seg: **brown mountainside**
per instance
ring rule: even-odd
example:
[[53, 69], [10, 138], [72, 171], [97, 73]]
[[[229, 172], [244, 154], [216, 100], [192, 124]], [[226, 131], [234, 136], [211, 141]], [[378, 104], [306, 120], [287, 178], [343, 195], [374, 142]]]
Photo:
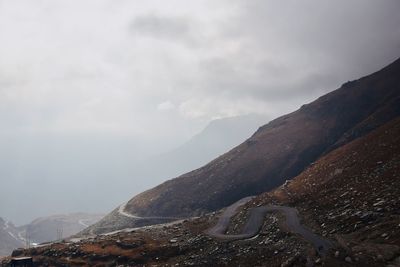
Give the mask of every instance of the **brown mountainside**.
[[332, 240], [342, 252], [342, 259], [347, 255], [359, 262], [355, 263], [356, 266], [397, 266], [400, 262], [400, 138], [400, 116], [364, 137], [356, 140], [329, 153], [289, 182], [275, 190], [260, 195], [247, 208], [273, 203], [297, 207], [303, 219], [303, 222], [315, 232]]
[[[298, 110], [274, 120], [262, 127], [249, 139], [227, 153], [219, 157], [203, 167], [166, 182], [154, 188], [137, 195], [129, 201], [126, 207], [127, 212], [141, 216], [192, 216], [224, 207], [245, 196], [258, 194], [273, 189], [299, 174], [310, 164], [329, 151], [365, 134], [389, 121], [400, 114], [400, 59], [379, 71], [355, 81], [345, 83], [341, 88], [323, 96], [311, 103], [303, 106]], [[106, 218], [100, 222], [101, 228], [109, 230], [108, 224], [115, 225], [115, 221], [109, 223]], [[127, 227], [124, 222], [117, 228]]]
[[298, 174], [309, 164], [333, 147], [363, 135], [373, 129], [400, 114], [400, 59], [396, 62], [380, 71], [356, 81], [346, 83], [341, 88], [326, 95], [292, 113], [279, 118], [262, 127], [249, 139], [244, 143], [201, 168], [160, 185], [133, 198], [127, 206], [127, 210], [144, 215], [188, 215], [197, 210], [213, 210], [223, 207], [244, 196], [260, 193], [272, 189]]
[[127, 265], [188, 266], [366, 266], [399, 266], [400, 262], [400, 126], [400, 115], [397, 118], [366, 135], [328, 153], [319, 159], [291, 181], [270, 192], [263, 193], [242, 207], [229, 224], [229, 233], [237, 233], [248, 220], [252, 208], [272, 204], [296, 207], [303, 224], [312, 231], [332, 242], [332, 249], [322, 256], [315, 253], [315, 248], [300, 235], [289, 232], [284, 217], [276, 213], [267, 213], [261, 231], [254, 238], [228, 242], [211, 238], [205, 234], [205, 230], [215, 224], [217, 214], [210, 213], [197, 219], [191, 219], [172, 225], [127, 230], [113, 234], [94, 236], [76, 243], [64, 242], [27, 250], [14, 251], [14, 255], [23, 255], [32, 256], [38, 265], [62, 266], [69, 265], [85, 266], [89, 264], [95, 266]]

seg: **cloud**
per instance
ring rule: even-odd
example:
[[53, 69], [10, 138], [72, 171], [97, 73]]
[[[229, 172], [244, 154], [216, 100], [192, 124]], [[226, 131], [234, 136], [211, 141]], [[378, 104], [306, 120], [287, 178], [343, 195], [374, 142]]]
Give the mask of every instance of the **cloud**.
[[194, 43], [195, 39], [195, 35], [191, 34], [193, 33], [193, 22], [189, 18], [185, 17], [166, 17], [152, 14], [136, 17], [130, 25], [130, 29], [133, 34], [144, 36], [152, 37], [158, 39], [164, 39], [177, 42], [181, 41], [190, 43]]
[[171, 102], [167, 100], [168, 101], [163, 102], [159, 104], [158, 103], [157, 109], [161, 111], [167, 111], [171, 110], [175, 108], [175, 105]]
[[[400, 17], [396, 15], [400, 9], [399, 1], [366, 1], [362, 0], [329, 2], [301, 1], [213, 1], [204, 0], [188, 3], [176, 0], [166, 3], [158, 1], [103, 1], [86, 0], [79, 4], [63, 1], [43, 1], [33, 4], [29, 1], [2, 1], [0, 11], [0, 44], [0, 117], [4, 129], [10, 132], [32, 131], [73, 133], [84, 132], [151, 136], [155, 138], [186, 138], [176, 133], [192, 134], [213, 118], [245, 113], [268, 113], [273, 116], [288, 112], [324, 93], [339, 87], [341, 83], [375, 71], [397, 58], [400, 45]], [[167, 127], [168, 123], [177, 127]]]
[[400, 19], [396, 14], [400, 9], [399, 1], [385, 1], [384, 4], [371, 1], [336, 2], [332, 3], [326, 2], [304, 1], [300, 2], [290, 1], [283, 3], [276, 1], [235, 1], [237, 11], [221, 29], [218, 42], [209, 45], [209, 55], [201, 59], [199, 69], [202, 77], [197, 82], [203, 94], [217, 98], [222, 96], [226, 99], [236, 100], [247, 98], [263, 102], [265, 106], [276, 106], [275, 113], [283, 113], [295, 109], [302, 102], [308, 102], [320, 95], [337, 88], [345, 81], [355, 79], [375, 71], [396, 59], [399, 55], [400, 39], [400, 29], [394, 25], [400, 25]]

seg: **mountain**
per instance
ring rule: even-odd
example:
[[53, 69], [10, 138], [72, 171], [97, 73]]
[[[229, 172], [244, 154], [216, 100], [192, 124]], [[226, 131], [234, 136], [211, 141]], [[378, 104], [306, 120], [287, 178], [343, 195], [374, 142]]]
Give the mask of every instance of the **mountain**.
[[165, 178], [173, 177], [200, 167], [244, 141], [261, 125], [265, 124], [268, 120], [264, 115], [250, 114], [248, 115], [230, 117], [212, 120], [202, 131], [194, 136], [189, 140], [177, 148], [162, 154], [148, 158], [140, 164], [133, 171], [133, 175], [139, 177], [157, 182], [165, 181]]
[[[237, 200], [249, 195], [256, 195], [274, 188], [299, 174], [308, 166], [319, 158], [332, 150], [366, 134], [394, 118], [400, 114], [400, 59], [375, 73], [357, 80], [345, 83], [338, 89], [319, 98], [310, 104], [304, 105], [298, 110], [274, 120], [258, 129], [248, 140], [203, 167], [182, 175], [133, 197], [124, 208], [127, 213], [143, 217], [188, 217], [219, 209], [229, 205]], [[91, 233], [98, 233], [118, 228], [132, 227], [136, 225], [156, 223], [119, 216], [117, 209], [89, 229]]]
[[300, 211], [304, 223], [315, 232], [331, 240], [336, 247], [336, 255], [341, 260], [332, 266], [342, 265], [345, 260], [356, 266], [399, 266], [400, 262], [400, 176], [400, 116], [363, 137], [355, 140], [333, 151], [322, 157], [291, 181], [273, 191], [262, 194], [256, 198], [244, 208], [248, 209], [272, 203], [280, 205], [295, 207]]
[[38, 218], [34, 220], [30, 223], [26, 225], [20, 227], [26, 237], [27, 236], [32, 243], [40, 243], [47, 242], [55, 240], [62, 238], [68, 237], [75, 234], [100, 220], [105, 215], [101, 214], [75, 213], [66, 214], [54, 215]]
[[75, 213], [70, 214], [54, 215], [35, 219], [31, 223], [17, 227], [12, 222], [4, 220], [0, 217], [0, 255], [9, 255], [15, 248], [23, 247], [28, 243], [31, 245], [52, 241], [71, 236], [100, 220], [105, 215], [99, 214]]
[[[137, 229], [128, 229], [115, 233], [83, 239], [75, 243], [67, 242], [54, 244], [24, 251], [15, 251], [13, 255], [22, 255], [33, 256], [35, 262], [39, 265], [49, 264], [53, 266], [77, 265], [110, 266], [114, 265], [177, 266], [332, 266], [392, 267], [400, 265], [400, 178], [400, 116], [396, 116], [393, 120], [358, 138], [327, 153], [311, 164], [296, 177], [277, 188], [259, 195], [239, 208], [229, 222], [228, 234], [237, 234], [250, 219], [253, 211], [271, 204], [296, 209], [303, 225], [317, 236], [330, 242], [330, 249], [321, 255], [301, 233], [291, 233], [287, 216], [276, 212], [268, 213], [262, 219], [260, 228], [255, 236], [245, 240], [227, 241], [209, 237], [206, 233], [216, 222], [221, 212], [213, 213], [168, 225], [153, 226]], [[8, 258], [3, 261], [7, 265]]]
[[24, 246], [24, 240], [18, 235], [19, 231], [11, 222], [7, 221], [0, 217], [0, 256], [4, 255], [8, 255], [16, 248]]
[[[43, 135], [38, 133], [28, 136], [4, 136], [0, 133], [0, 177], [8, 177], [7, 186], [0, 187], [1, 216], [9, 218], [16, 224], [20, 225], [31, 221], [40, 215], [53, 214], [57, 212], [64, 213], [77, 210], [93, 213], [101, 213], [108, 212], [114, 207], [132, 196], [157, 185], [169, 178], [199, 167], [245, 140], [261, 125], [268, 121], [265, 117], [252, 115], [220, 119], [213, 121], [202, 131], [187, 142], [183, 140], [179, 148], [169, 151], [172, 144], [158, 144], [152, 140], [143, 140], [135, 136], [113, 137], [106, 134], [99, 134], [94, 137], [90, 135]], [[12, 204], [18, 202], [20, 198], [9, 188], [18, 188], [20, 194], [24, 196], [24, 201], [19, 202], [18, 212]], [[86, 190], [91, 187], [96, 183], [96, 190]], [[40, 211], [31, 208], [40, 206]], [[222, 138], [224, 132], [229, 132]], [[190, 153], [190, 157], [185, 156]]]

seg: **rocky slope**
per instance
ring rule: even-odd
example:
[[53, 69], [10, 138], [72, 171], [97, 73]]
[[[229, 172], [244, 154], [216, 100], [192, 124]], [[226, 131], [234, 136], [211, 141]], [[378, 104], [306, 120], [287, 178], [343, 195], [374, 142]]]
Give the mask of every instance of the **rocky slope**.
[[[291, 181], [270, 192], [263, 193], [242, 207], [230, 223], [229, 233], [237, 233], [245, 223], [252, 208], [271, 204], [296, 207], [305, 227], [331, 241], [333, 246], [326, 255], [318, 255], [313, 247], [300, 236], [289, 232], [281, 213], [267, 213], [260, 233], [253, 238], [228, 242], [211, 238], [205, 234], [205, 230], [214, 225], [220, 213], [211, 213], [196, 219], [191, 219], [173, 224], [131, 229], [108, 235], [103, 235], [81, 240], [71, 240], [23, 251], [15, 251], [13, 255], [32, 255], [37, 264], [53, 266], [110, 266], [119, 265], [138, 266], [314, 266], [400, 266], [400, 116], [368, 134], [326, 154]], [[6, 265], [9, 259], [3, 261]]]
[[5, 255], [9, 255], [12, 251], [12, 250], [16, 248], [21, 247], [25, 244], [23, 239], [18, 235], [19, 231], [20, 230], [16, 227], [10, 222], [0, 217], [0, 256]]
[[[320, 159], [294, 179], [274, 191], [265, 193], [256, 198], [253, 203], [247, 206], [244, 210], [269, 203], [274, 203], [280, 205], [294, 206], [298, 208], [303, 217], [303, 221], [315, 232], [332, 240], [343, 250], [341, 257], [345, 260], [345, 254], [362, 266], [362, 262], [376, 262], [375, 265], [400, 264], [400, 118], [397, 118], [363, 138], [358, 139], [333, 151]], [[239, 215], [236, 222], [239, 228], [241, 220]]]
[[[166, 182], [131, 199], [126, 207], [128, 212], [142, 216], [166, 216], [183, 217], [197, 215], [224, 207], [245, 196], [257, 194], [273, 189], [299, 174], [311, 163], [330, 151], [366, 134], [400, 114], [400, 59], [390, 65], [375, 73], [355, 81], [345, 83], [342, 87], [326, 95], [290, 114], [281, 117], [260, 128], [251, 138], [203, 167]], [[135, 225], [134, 221], [124, 219], [127, 223], [121, 221], [115, 211], [89, 230], [95, 233], [103, 232], [117, 224], [121, 228]]]

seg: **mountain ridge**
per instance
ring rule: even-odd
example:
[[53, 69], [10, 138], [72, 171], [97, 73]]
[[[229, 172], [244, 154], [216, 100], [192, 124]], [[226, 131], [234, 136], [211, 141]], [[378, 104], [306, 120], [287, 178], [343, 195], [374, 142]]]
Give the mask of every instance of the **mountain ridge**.
[[[257, 194], [273, 189], [299, 174], [310, 164], [326, 153], [357, 138], [361, 137], [400, 114], [400, 60], [396, 59], [393, 63], [370, 75], [344, 84], [338, 89], [327, 94], [291, 113], [282, 116], [259, 128], [248, 140], [200, 168], [165, 182], [132, 198], [126, 206], [128, 212], [142, 216], [167, 216], [184, 217], [197, 215], [224, 207], [245, 196]], [[99, 222], [104, 227], [108, 222], [103, 220]], [[97, 229], [95, 224], [92, 229]]]
[[229, 150], [239, 143], [245, 140], [262, 124], [269, 120], [265, 115], [251, 114], [246, 115], [228, 117], [212, 120], [198, 133], [176, 148], [161, 154], [149, 158], [144, 161], [135, 168], [134, 172], [137, 172], [137, 176], [146, 178], [161, 182], [168, 177], [174, 177], [200, 167], [207, 163], [211, 160]]
[[[399, 230], [400, 206], [399, 192], [400, 150], [400, 115], [395, 118], [367, 134], [348, 143], [328, 153], [320, 158], [292, 180], [271, 191], [247, 199], [235, 209], [233, 216], [229, 221], [226, 235], [236, 237], [245, 229], [255, 210], [266, 207], [292, 208], [301, 220], [301, 225], [327, 242], [329, 246], [321, 253], [321, 247], [310, 239], [304, 238], [304, 232], [293, 232], [288, 221], [288, 215], [281, 212], [269, 213], [263, 216], [260, 228], [253, 238], [227, 241], [207, 234], [230, 208], [195, 218], [169, 224], [125, 230], [81, 239], [75, 243], [68, 241], [31, 249], [14, 251], [13, 255], [33, 256], [35, 263], [42, 264], [50, 263], [55, 266], [70, 264], [83, 265], [87, 264], [103, 266], [119, 264], [127, 265], [208, 266], [345, 266], [379, 267], [400, 266], [400, 234]], [[11, 260], [7, 257], [3, 262], [7, 264]]]

